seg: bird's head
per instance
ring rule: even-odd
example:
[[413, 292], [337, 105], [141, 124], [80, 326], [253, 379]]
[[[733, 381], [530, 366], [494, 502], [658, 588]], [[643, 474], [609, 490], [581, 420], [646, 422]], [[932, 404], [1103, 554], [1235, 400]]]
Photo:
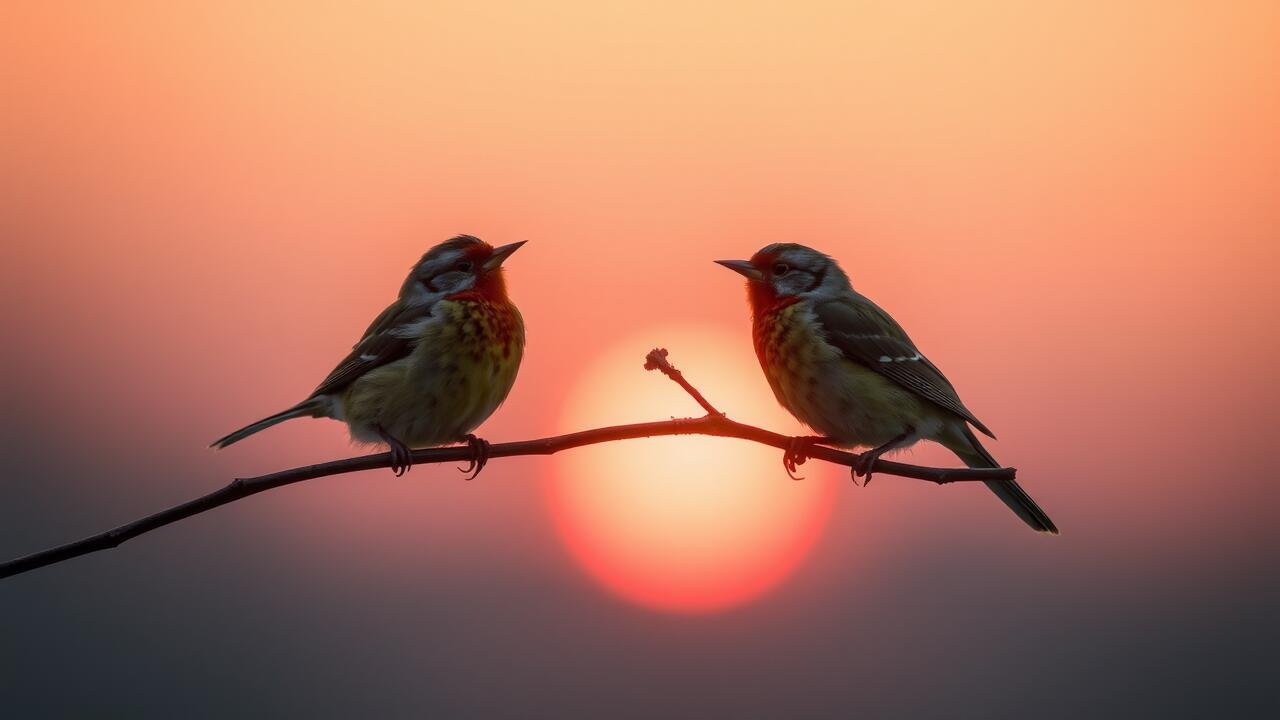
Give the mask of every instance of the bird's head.
[[748, 260], [720, 260], [716, 262], [746, 277], [748, 281], [748, 294], [754, 310], [760, 312], [782, 302], [792, 302], [803, 299], [823, 299], [836, 296], [851, 289], [848, 278], [831, 257], [806, 246], [793, 243], [775, 243], [762, 248]]
[[506, 291], [502, 271], [502, 263], [527, 241], [522, 241], [495, 247], [471, 235], [460, 235], [433, 247], [415, 264], [401, 289], [400, 297], [407, 302], [424, 304], [466, 292], [472, 292], [494, 299], [505, 299]]

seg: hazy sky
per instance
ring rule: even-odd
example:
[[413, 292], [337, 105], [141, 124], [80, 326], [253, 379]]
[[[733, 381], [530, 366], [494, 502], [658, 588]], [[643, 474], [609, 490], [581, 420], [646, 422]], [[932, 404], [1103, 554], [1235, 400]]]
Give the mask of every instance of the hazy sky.
[[[81, 3], [10, 3], [0, 14], [0, 272], [4, 352], [0, 555], [15, 556], [111, 527], [246, 476], [355, 453], [339, 423], [299, 420], [216, 454], [205, 446], [229, 430], [298, 401], [336, 364], [428, 246], [464, 231], [498, 243], [530, 241], [509, 263], [509, 287], [529, 326], [527, 357], [510, 400], [480, 431], [496, 441], [698, 412], [670, 382], [641, 370], [645, 350], [658, 344], [734, 418], [801, 433], [775, 405], [753, 359], [741, 279], [710, 263], [777, 241], [805, 242], [838, 257], [857, 288], [893, 312], [1001, 440], [990, 445], [1063, 530], [1060, 538], [1034, 535], [982, 488], [881, 477], [863, 490], [838, 469], [805, 465], [803, 483], [786, 479], [777, 452], [710, 438], [643, 441], [564, 456], [496, 461], [470, 484], [447, 465], [317, 480], [242, 501], [102, 553], [0, 583], [0, 705], [20, 715], [424, 715], [770, 716], [1257, 715], [1277, 712], [1277, 505], [1272, 429], [1280, 424], [1276, 271], [1280, 254], [1280, 6], [1273, 2], [741, 3], [706, 6], [571, 2], [515, 8], [467, 3]], [[944, 450], [920, 446], [903, 459], [952, 466]]]

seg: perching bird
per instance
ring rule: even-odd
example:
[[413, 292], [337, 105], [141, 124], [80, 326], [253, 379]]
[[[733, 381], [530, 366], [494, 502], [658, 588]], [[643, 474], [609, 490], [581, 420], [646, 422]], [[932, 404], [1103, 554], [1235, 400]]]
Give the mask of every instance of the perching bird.
[[411, 467], [410, 448], [467, 441], [475, 454], [469, 471], [478, 474], [486, 462], [487, 443], [469, 434], [504, 401], [513, 385], [523, 354], [524, 328], [521, 315], [507, 295], [501, 264], [525, 242], [518, 242], [495, 248], [475, 237], [461, 234], [432, 248], [413, 267], [394, 302], [377, 316], [353, 349], [304, 401], [216, 440], [212, 445], [220, 449], [283, 421], [301, 417], [325, 417], [345, 421], [355, 442], [384, 442], [390, 447], [393, 471], [399, 476]]
[[[869, 299], [854, 291], [848, 278], [833, 259], [801, 244], [781, 243], [765, 246], [749, 260], [716, 261], [747, 278], [756, 353], [777, 400], [800, 420], [819, 432], [834, 445], [871, 447], [854, 471], [869, 478], [873, 461], [888, 450], [910, 446], [922, 439], [934, 440], [955, 453], [969, 467], [1000, 467], [991, 454], [981, 445], [969, 425], [994, 439], [994, 435], [962, 403], [953, 387], [934, 364], [924, 357], [896, 321]], [[1026, 523], [1037, 531], [1057, 534], [1057, 527], [1016, 482], [991, 481], [985, 484]], [[803, 462], [803, 451], [793, 449], [790, 460]]]

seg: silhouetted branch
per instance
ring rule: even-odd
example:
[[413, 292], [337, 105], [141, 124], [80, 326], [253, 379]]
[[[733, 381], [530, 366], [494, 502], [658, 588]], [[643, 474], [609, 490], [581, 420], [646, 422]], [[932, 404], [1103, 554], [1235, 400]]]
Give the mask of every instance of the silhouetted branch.
[[[0, 578], [12, 576], [89, 553], [116, 547], [130, 539], [164, 526], [264, 491], [307, 480], [359, 471], [391, 467], [391, 453], [379, 453], [290, 469], [252, 478], [236, 479], [219, 490], [94, 536], [22, 557], [0, 564]], [[553, 454], [568, 449], [614, 441], [658, 436], [697, 435], [736, 438], [787, 450], [793, 441], [792, 437], [730, 420], [716, 409], [666, 360], [667, 350], [656, 349], [647, 355], [645, 369], [659, 369], [692, 396], [709, 415], [698, 417], [606, 427], [540, 439], [491, 444], [488, 458]], [[923, 480], [939, 484], [964, 481], [1011, 481], [1017, 472], [1012, 468], [933, 468], [877, 459], [871, 469], [876, 473]], [[467, 445], [414, 450], [411, 458], [415, 465], [466, 461], [472, 459], [472, 451]], [[819, 445], [806, 448], [806, 456], [850, 467], [858, 461], [859, 454]]]
[[667, 360], [668, 352], [665, 348], [655, 348], [647, 354], [644, 369], [651, 371], [657, 369], [681, 387], [711, 416], [723, 416], [724, 414], [719, 411], [706, 400], [704, 396], [685, 379], [682, 373]]

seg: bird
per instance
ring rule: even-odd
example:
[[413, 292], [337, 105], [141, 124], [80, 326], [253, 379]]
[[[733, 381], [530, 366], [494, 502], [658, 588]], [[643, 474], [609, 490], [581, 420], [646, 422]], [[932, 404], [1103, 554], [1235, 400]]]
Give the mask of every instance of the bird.
[[399, 290], [398, 297], [373, 320], [351, 351], [303, 401], [215, 440], [210, 446], [221, 449], [282, 422], [301, 417], [332, 418], [346, 423], [353, 441], [373, 444], [384, 443], [390, 448], [392, 471], [399, 477], [412, 467], [411, 449], [465, 441], [472, 449], [471, 463], [462, 470], [474, 479], [486, 464], [489, 444], [471, 433], [505, 401], [514, 384], [524, 350], [525, 332], [522, 316], [507, 294], [503, 264], [525, 241], [494, 247], [472, 235], [459, 235], [430, 248], [412, 268]]
[[[869, 447], [851, 471], [868, 483], [875, 460], [888, 451], [908, 447], [925, 438], [941, 444], [971, 468], [1001, 467], [973, 432], [973, 428], [994, 439], [994, 434], [962, 403], [954, 387], [886, 311], [853, 289], [849, 278], [832, 257], [804, 245], [789, 242], [768, 244], [747, 260], [718, 260], [719, 264], [745, 277], [752, 316], [754, 350], [777, 401], [799, 420], [823, 435], [798, 438], [783, 459], [789, 471], [804, 460], [805, 443], [825, 443], [847, 447]], [[1015, 481], [989, 481], [985, 484], [1024, 522], [1037, 531], [1058, 535], [1057, 526]]]

